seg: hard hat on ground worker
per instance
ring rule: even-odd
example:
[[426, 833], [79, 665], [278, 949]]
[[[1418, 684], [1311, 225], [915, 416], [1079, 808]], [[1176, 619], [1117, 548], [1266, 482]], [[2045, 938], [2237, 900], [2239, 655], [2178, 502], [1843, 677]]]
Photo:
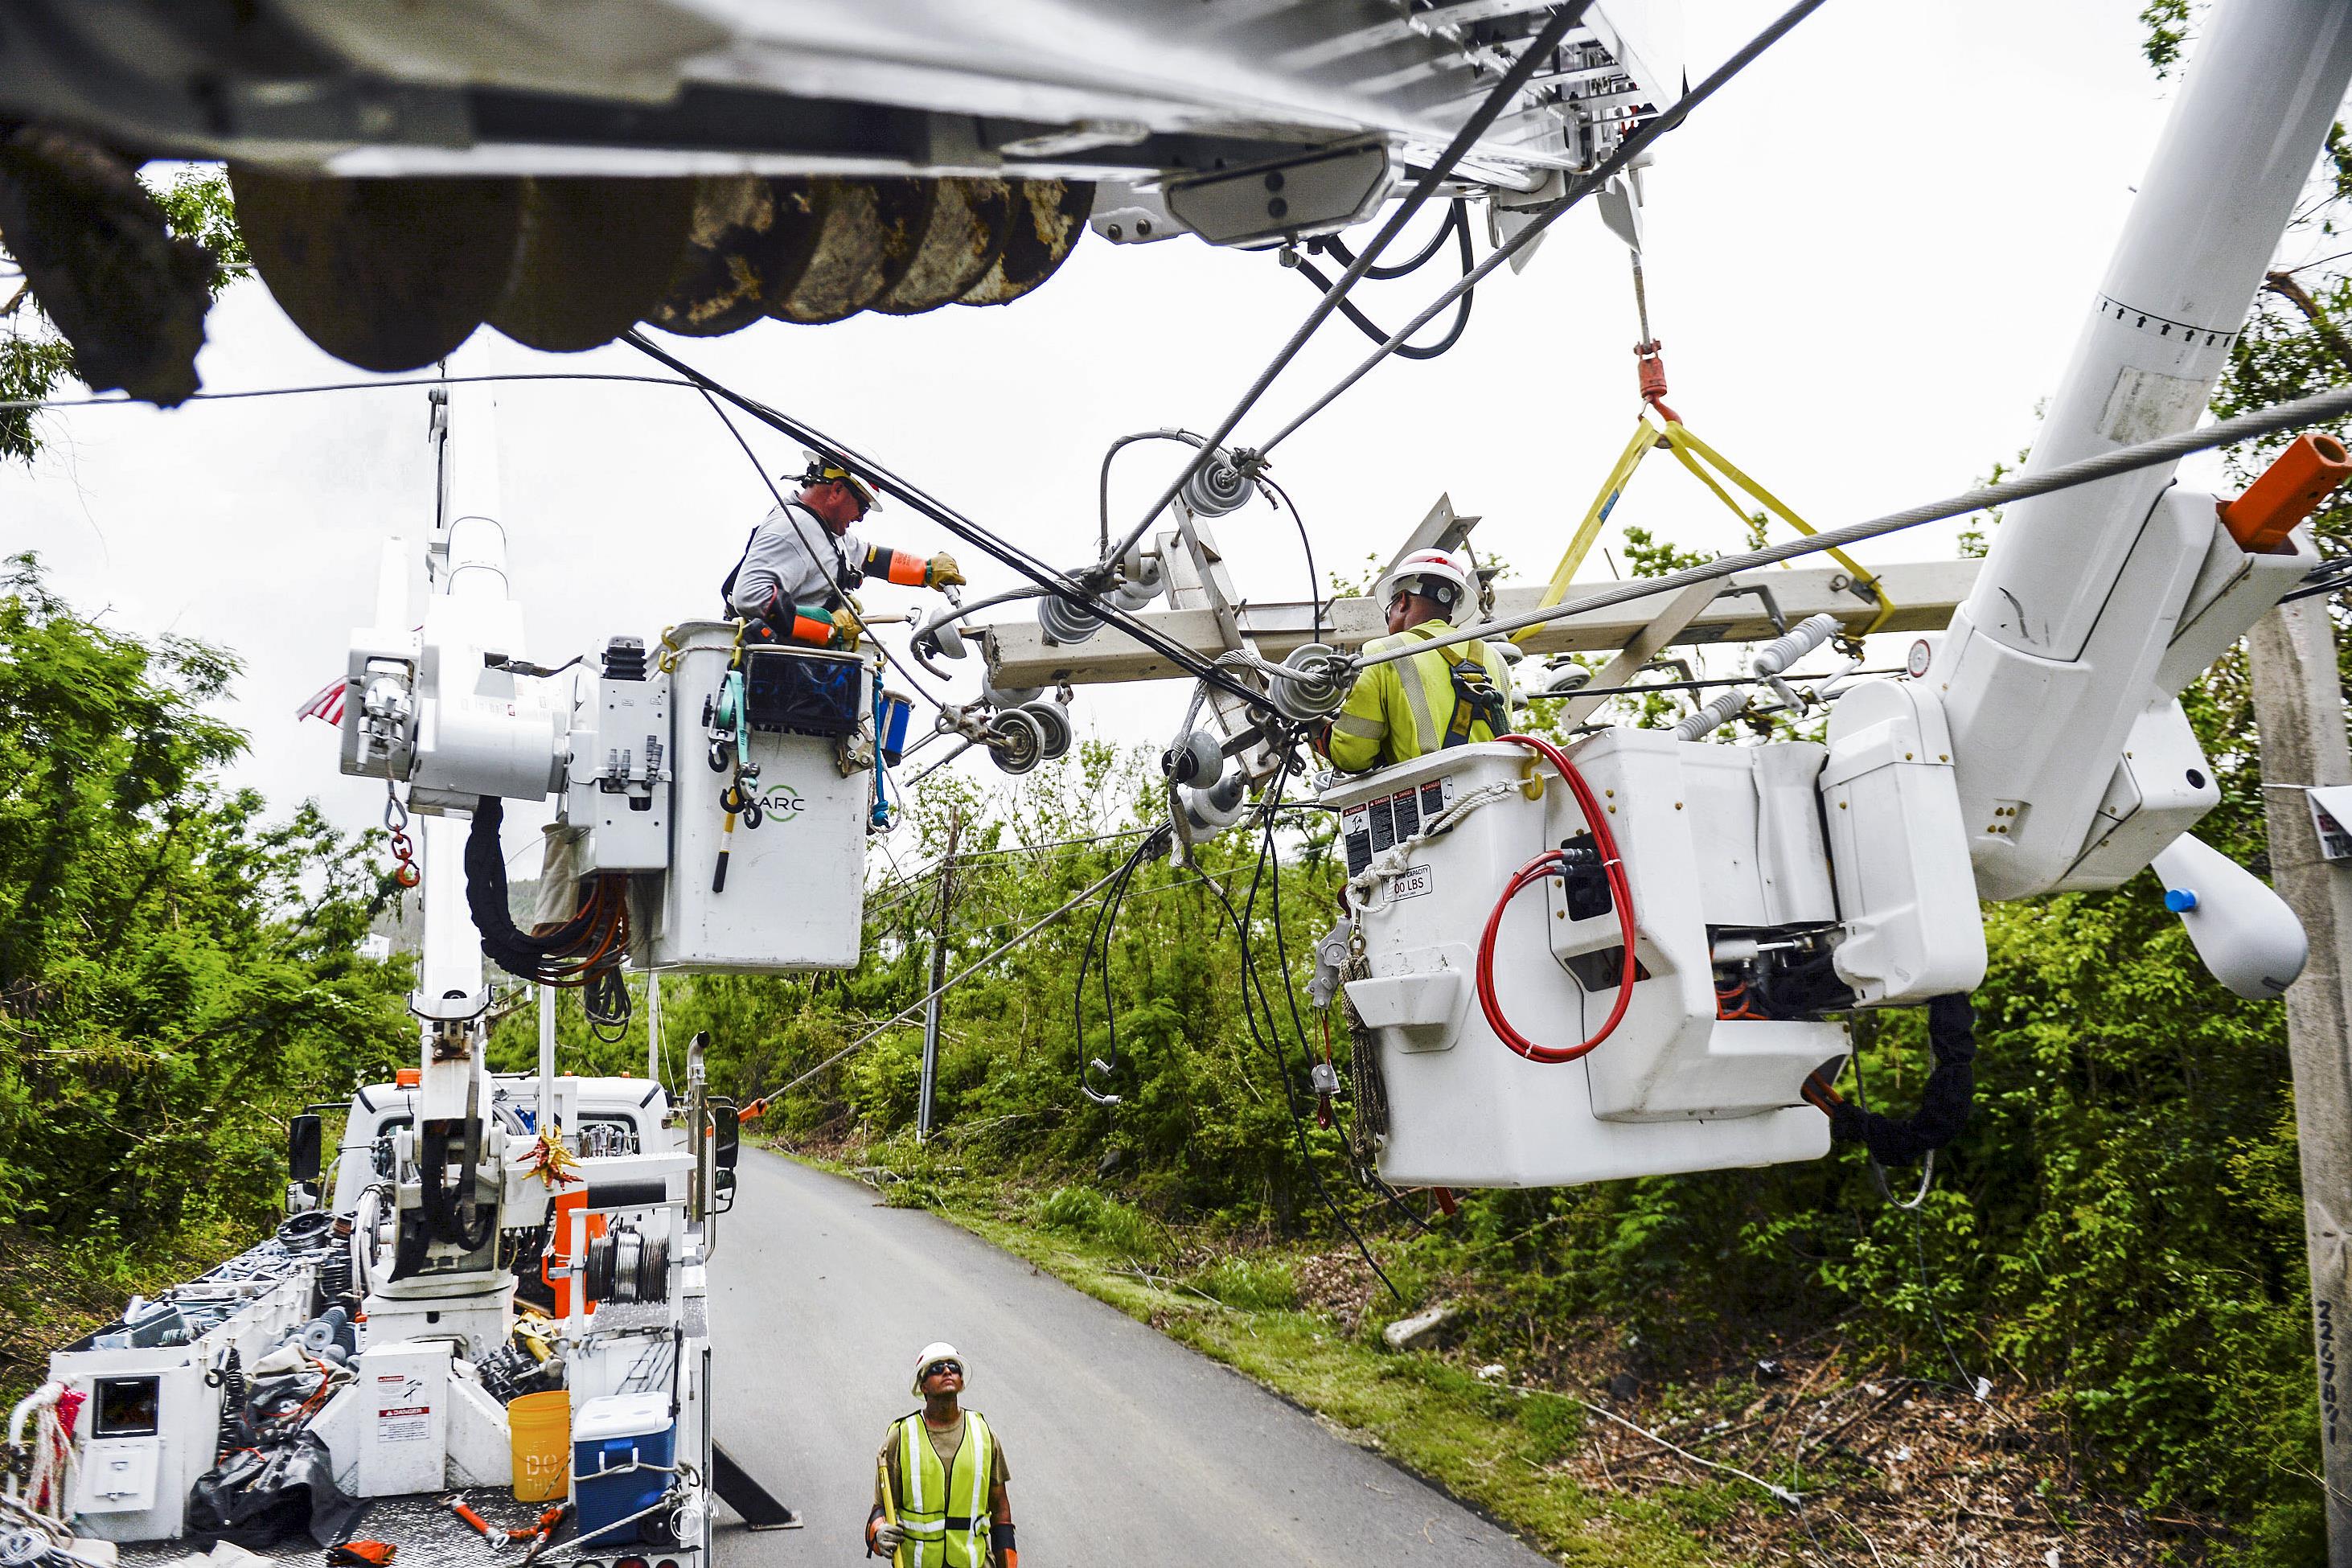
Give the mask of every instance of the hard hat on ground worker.
[[963, 1372], [968, 1381], [969, 1370], [964, 1359], [953, 1346], [945, 1342], [934, 1342], [925, 1347], [918, 1360], [911, 1393], [919, 1396], [924, 1394], [922, 1385], [926, 1373], [937, 1363], [944, 1361], [954, 1362]]
[[844, 483], [857, 497], [866, 511], [879, 510], [880, 500], [871, 486], [859, 477], [841, 459], [834, 455], [815, 450], [806, 450], [807, 466], [801, 478], [803, 483], [811, 484], [836, 481]]
[[1375, 585], [1374, 602], [1385, 607], [1401, 588], [1423, 595], [1452, 612], [1476, 597], [1473, 574], [1465, 560], [1454, 552], [1432, 549], [1412, 552], [1396, 563]]

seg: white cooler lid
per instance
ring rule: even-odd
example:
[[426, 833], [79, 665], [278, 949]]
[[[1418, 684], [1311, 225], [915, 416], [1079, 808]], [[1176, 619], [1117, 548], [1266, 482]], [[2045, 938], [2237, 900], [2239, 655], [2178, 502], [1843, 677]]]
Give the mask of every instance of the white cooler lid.
[[670, 1396], [665, 1392], [604, 1395], [585, 1401], [572, 1417], [572, 1436], [574, 1443], [646, 1436], [667, 1430], [673, 1425], [669, 1411]]

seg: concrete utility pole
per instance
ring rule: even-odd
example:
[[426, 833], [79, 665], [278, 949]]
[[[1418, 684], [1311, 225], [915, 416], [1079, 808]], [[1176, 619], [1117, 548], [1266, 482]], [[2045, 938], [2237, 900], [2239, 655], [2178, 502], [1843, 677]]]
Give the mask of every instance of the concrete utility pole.
[[2324, 859], [2303, 786], [2352, 784], [2352, 750], [2347, 750], [2345, 709], [2327, 597], [2320, 596], [2282, 605], [2257, 624], [2248, 637], [2252, 691], [2259, 730], [2273, 882], [2301, 921], [2309, 940], [2309, 962], [2285, 999], [2305, 1213], [2331, 1568], [2352, 1568], [2352, 1390], [2345, 1384], [2352, 1349], [2352, 1255], [2345, 1225], [2352, 1220], [2352, 865]]
[[932, 1122], [941, 1005], [947, 947], [946, 940], [952, 894], [954, 859], [960, 841], [961, 816], [960, 807], [950, 815], [945, 854], [939, 869], [938, 897], [931, 938], [919, 1100], [917, 1136], [919, 1144], [928, 1141]]

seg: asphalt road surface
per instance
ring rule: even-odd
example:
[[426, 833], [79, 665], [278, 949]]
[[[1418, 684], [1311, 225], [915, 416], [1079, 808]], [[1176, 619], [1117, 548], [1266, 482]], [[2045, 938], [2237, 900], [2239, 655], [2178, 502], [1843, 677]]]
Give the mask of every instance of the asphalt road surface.
[[851, 1568], [862, 1563], [876, 1454], [887, 1423], [919, 1404], [908, 1392], [916, 1355], [932, 1340], [953, 1342], [970, 1361], [968, 1404], [988, 1416], [1003, 1441], [1024, 1563], [1034, 1568], [1534, 1568], [1547, 1561], [1496, 1527], [1232, 1372], [928, 1214], [880, 1206], [866, 1187], [745, 1146], [735, 1207], [723, 1220], [709, 1271], [717, 1436], [732, 1455], [807, 1521], [804, 1530], [751, 1533], [722, 1505], [715, 1519], [719, 1568]]

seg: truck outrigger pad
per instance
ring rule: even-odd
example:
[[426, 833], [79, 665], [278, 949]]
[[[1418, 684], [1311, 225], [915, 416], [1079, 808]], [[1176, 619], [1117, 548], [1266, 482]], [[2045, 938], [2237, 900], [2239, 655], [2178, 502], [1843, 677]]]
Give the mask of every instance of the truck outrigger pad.
[[800, 1514], [777, 1500], [715, 1440], [712, 1444], [712, 1481], [720, 1499], [742, 1517], [748, 1529], [755, 1531], [803, 1528], [804, 1521]]

